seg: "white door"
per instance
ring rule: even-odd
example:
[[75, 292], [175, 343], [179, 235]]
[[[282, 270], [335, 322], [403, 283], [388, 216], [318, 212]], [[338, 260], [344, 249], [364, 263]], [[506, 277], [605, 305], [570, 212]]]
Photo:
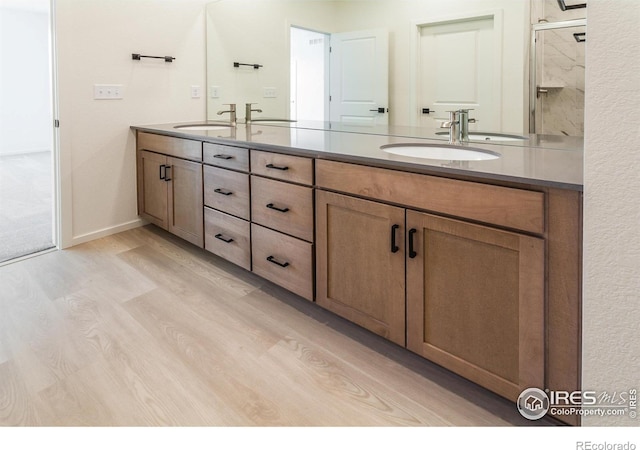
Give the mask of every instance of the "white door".
[[331, 34], [330, 83], [331, 96], [330, 107], [330, 121], [358, 125], [388, 125], [388, 32], [384, 30], [367, 30], [361, 31]]
[[477, 124], [470, 125], [470, 129], [476, 129], [484, 131], [501, 131], [501, 54], [496, 39], [493, 17], [463, 19], [453, 22], [439, 23], [420, 26], [419, 50], [420, 126], [439, 129], [441, 122], [448, 119], [448, 110], [473, 109], [468, 117], [477, 119]]

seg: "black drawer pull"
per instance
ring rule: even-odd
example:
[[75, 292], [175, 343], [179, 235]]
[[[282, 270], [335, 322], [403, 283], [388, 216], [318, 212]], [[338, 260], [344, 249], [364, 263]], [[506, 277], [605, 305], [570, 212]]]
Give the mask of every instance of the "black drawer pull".
[[400, 227], [399, 225], [395, 224], [391, 226], [391, 253], [395, 253], [399, 251], [399, 248], [396, 243], [396, 232]]
[[165, 166], [164, 164], [159, 166], [159, 176], [160, 180], [165, 180], [166, 176], [166, 164]]
[[417, 231], [415, 228], [411, 228], [408, 233], [409, 249], [409, 257], [414, 259], [417, 255], [417, 253], [414, 249], [414, 236]]
[[289, 169], [289, 167], [287, 166], [277, 166], [273, 164], [270, 163], [266, 165], [266, 168], [280, 170], [285, 171]]
[[234, 241], [232, 238], [225, 238], [223, 234], [216, 234], [214, 237], [226, 243], [230, 243]]
[[265, 206], [270, 209], [271, 209], [284, 213], [288, 212], [290, 209], [286, 207], [284, 208], [280, 208], [276, 207], [273, 203], [270, 203]]
[[228, 196], [233, 194], [233, 192], [224, 190], [219, 188], [217, 188], [213, 191], [216, 193], [223, 195]]
[[290, 265], [288, 262], [281, 263], [276, 260], [275, 257], [271, 256], [269, 256], [265, 259], [268, 261], [279, 266], [284, 268]]
[[170, 179], [168, 174], [167, 176], [167, 171], [171, 169], [172, 169], [172, 167], [171, 165], [167, 165], [166, 167], [165, 165], [164, 180], [167, 181], [171, 181], [171, 177]]
[[234, 157], [230, 155], [221, 154], [217, 154], [213, 156], [215, 158], [227, 160], [235, 158]]

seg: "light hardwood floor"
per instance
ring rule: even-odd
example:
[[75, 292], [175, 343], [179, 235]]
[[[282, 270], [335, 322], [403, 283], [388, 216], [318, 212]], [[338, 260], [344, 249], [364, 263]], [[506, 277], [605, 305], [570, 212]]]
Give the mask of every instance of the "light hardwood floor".
[[549, 425], [551, 421], [530, 422], [520, 416], [513, 404], [421, 358], [239, 268], [153, 227], [147, 226], [0, 268], [0, 425], [103, 426], [454, 426]]

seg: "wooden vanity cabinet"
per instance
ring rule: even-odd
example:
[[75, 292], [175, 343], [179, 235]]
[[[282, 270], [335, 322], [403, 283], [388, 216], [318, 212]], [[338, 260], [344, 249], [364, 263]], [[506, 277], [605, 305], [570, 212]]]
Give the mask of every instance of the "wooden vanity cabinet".
[[310, 301], [314, 300], [314, 223], [313, 184], [313, 159], [289, 155], [253, 150], [250, 153], [251, 171], [251, 222], [252, 270], [257, 274], [293, 292]]
[[406, 259], [407, 289], [407, 348], [505, 397], [515, 401], [524, 388], [544, 385], [544, 239], [409, 210], [406, 217], [407, 243]]
[[206, 250], [240, 266], [247, 270], [251, 270], [251, 237], [250, 208], [249, 153], [249, 149], [218, 144], [204, 143], [203, 152], [204, 193], [205, 245]]
[[[490, 186], [341, 163], [317, 161], [317, 183], [319, 188], [344, 190], [345, 194], [318, 190], [316, 195], [317, 297], [318, 304], [509, 399], [515, 400], [525, 387], [544, 386], [545, 316], [545, 241], [539, 237], [464, 220], [428, 213], [375, 201], [384, 197], [403, 198], [412, 207], [427, 202], [438, 212], [439, 204], [463, 217], [467, 214], [474, 216], [488, 213], [473, 208], [473, 199], [468, 195], [456, 203], [442, 202], [439, 196], [448, 196], [450, 192], [437, 189], [443, 181], [452, 189], [486, 192], [492, 190], [494, 207], [489, 216], [500, 222], [520, 223], [524, 227], [543, 227], [543, 193]], [[523, 214], [517, 215], [517, 202], [511, 200], [519, 196], [524, 200]], [[407, 185], [415, 189], [404, 193]]]
[[202, 166], [201, 162], [189, 160], [171, 155], [202, 159], [202, 143], [194, 141], [144, 133], [139, 133], [137, 142], [138, 202], [139, 215], [160, 227], [202, 248], [204, 234], [203, 219]]
[[316, 194], [316, 245], [317, 249], [316, 266], [316, 303], [363, 327], [400, 345], [405, 346], [405, 314], [404, 209], [380, 203], [318, 190]]

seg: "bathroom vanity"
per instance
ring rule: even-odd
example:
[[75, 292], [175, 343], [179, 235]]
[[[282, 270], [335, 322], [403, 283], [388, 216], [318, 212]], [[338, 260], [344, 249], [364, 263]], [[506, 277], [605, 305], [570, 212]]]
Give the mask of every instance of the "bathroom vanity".
[[[285, 126], [243, 125], [206, 130], [176, 128], [181, 123], [132, 127], [137, 134], [138, 205], [140, 217], [283, 287], [514, 402], [526, 387], [573, 391], [580, 389], [581, 255], [582, 237], [582, 150], [575, 140], [537, 136], [509, 145], [471, 143], [474, 148], [500, 157], [482, 161], [436, 160], [400, 155], [384, 151], [390, 144], [435, 145], [444, 141], [405, 137], [396, 130], [356, 132]], [[578, 425], [578, 416], [564, 417], [559, 419]]]

